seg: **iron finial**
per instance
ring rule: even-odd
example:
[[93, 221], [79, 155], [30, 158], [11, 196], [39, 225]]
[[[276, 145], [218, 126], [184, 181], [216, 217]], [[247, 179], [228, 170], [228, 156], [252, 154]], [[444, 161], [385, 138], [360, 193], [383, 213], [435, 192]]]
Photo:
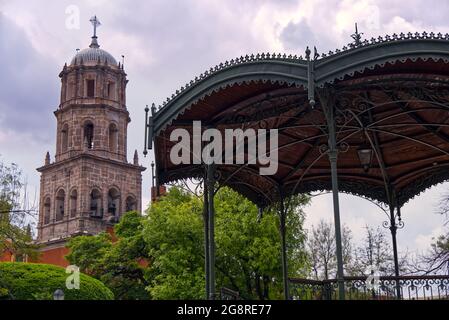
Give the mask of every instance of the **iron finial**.
[[305, 53], [306, 55], [306, 60], [310, 60], [310, 56], [311, 52], [310, 48], [307, 46]]
[[45, 158], [45, 165], [49, 165], [50, 163], [50, 153], [47, 151]]
[[361, 45], [361, 41], [363, 33], [359, 33], [358, 30], [358, 25], [359, 24], [355, 23], [355, 33], [350, 36], [354, 39], [354, 46], [356, 46], [356, 47]]
[[153, 104], [152, 102], [151, 112], [153, 116], [154, 116], [157, 111], [157, 109], [154, 102]]
[[316, 46], [314, 46], [314, 60], [316, 60], [320, 57], [319, 56]]
[[136, 149], [134, 155], [133, 160], [133, 164], [135, 165], [139, 165], [139, 162], [138, 153]]

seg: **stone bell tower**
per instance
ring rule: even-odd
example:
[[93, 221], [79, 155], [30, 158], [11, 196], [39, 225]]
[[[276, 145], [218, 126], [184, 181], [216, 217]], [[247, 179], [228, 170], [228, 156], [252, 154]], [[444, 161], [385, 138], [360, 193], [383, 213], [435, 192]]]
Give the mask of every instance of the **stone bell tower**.
[[127, 80], [123, 64], [117, 63], [113, 56], [99, 47], [96, 32], [99, 22], [95, 16], [91, 21], [94, 26], [94, 32], [90, 46], [76, 54], [69, 65], [65, 64], [59, 76], [61, 80], [61, 90], [60, 105], [54, 113], [57, 121], [56, 148], [55, 159], [53, 163], [48, 152], [45, 158], [45, 165], [37, 169], [41, 173], [40, 194], [40, 208], [38, 228], [38, 243], [47, 245], [43, 250], [63, 247], [67, 238], [81, 234], [97, 234], [118, 221], [123, 213], [132, 210], [141, 210], [141, 173], [146, 169], [140, 166], [136, 150], [132, 164], [127, 162], [127, 127], [130, 120], [126, 105], [126, 90]]

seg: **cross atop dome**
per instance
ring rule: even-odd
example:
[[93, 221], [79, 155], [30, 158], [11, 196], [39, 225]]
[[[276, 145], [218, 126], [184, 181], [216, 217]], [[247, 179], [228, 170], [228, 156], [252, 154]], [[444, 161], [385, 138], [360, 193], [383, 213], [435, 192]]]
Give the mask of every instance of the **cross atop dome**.
[[97, 27], [101, 26], [101, 24], [95, 14], [89, 21], [92, 23], [93, 27], [93, 33], [91, 45], [88, 47], [93, 48], [99, 48], [99, 45], [97, 41], [97, 34], [96, 36]]

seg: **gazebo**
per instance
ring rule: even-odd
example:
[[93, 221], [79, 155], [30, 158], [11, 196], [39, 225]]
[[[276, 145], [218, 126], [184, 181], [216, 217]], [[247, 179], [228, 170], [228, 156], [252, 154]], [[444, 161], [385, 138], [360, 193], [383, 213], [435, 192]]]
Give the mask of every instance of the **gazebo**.
[[[289, 195], [324, 190], [332, 191], [333, 197], [338, 268], [337, 279], [340, 299], [345, 297], [340, 225], [339, 191], [366, 198], [388, 208], [389, 212], [388, 226], [391, 231], [395, 262], [396, 294], [400, 298], [398, 257], [395, 232], [402, 226], [401, 207], [411, 199], [428, 188], [449, 179], [449, 35], [425, 33], [402, 34], [363, 40], [357, 32], [354, 36], [354, 42], [340, 50], [321, 54], [308, 48], [303, 56], [264, 53], [255, 55], [249, 55], [221, 63], [197, 77], [178, 90], [159, 107], [146, 108], [146, 122], [145, 149], [153, 149], [155, 157], [155, 177], [157, 186], [181, 179], [204, 177], [207, 215], [205, 215], [207, 292], [213, 299], [215, 294], [214, 259], [214, 193], [217, 184], [228, 186], [250, 199], [262, 209], [275, 203], [279, 209], [285, 299], [290, 298], [285, 242], [285, 216]], [[169, 155], [175, 142], [170, 140], [170, 135], [175, 129], [184, 128], [192, 134], [193, 121], [201, 121], [203, 128], [226, 129], [276, 129], [278, 133], [278, 171], [272, 175], [259, 175], [260, 163], [230, 164], [213, 164], [195, 161], [188, 164], [172, 164]]]

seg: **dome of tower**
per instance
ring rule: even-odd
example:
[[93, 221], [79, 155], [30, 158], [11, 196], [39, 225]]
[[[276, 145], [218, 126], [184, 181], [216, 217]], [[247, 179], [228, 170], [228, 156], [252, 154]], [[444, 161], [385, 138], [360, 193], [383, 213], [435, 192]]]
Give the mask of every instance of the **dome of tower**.
[[73, 65], [77, 64], [90, 65], [103, 64], [107, 63], [109, 65], [113, 66], [117, 66], [117, 62], [113, 56], [108, 52], [100, 48], [100, 47], [97, 41], [97, 36], [92, 37], [92, 42], [89, 47], [79, 51], [73, 58], [70, 64]]
[[97, 47], [90, 47], [79, 51], [74, 57], [71, 62], [71, 65], [78, 64], [91, 65], [95, 65], [99, 62], [102, 64], [108, 63], [106, 64], [113, 66], [117, 66], [117, 62], [111, 54], [104, 50]]

